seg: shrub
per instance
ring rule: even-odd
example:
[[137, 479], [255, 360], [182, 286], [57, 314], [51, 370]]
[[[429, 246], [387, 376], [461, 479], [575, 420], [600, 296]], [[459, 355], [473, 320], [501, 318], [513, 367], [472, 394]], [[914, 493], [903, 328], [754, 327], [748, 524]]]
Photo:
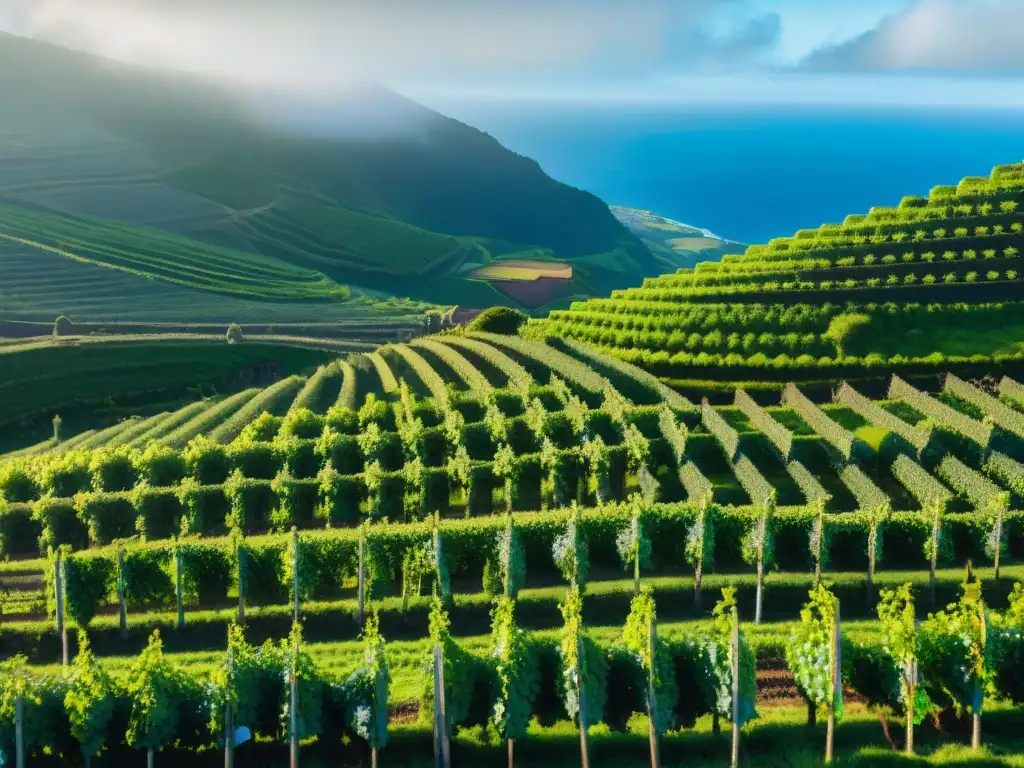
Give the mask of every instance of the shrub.
[[137, 514], [129, 495], [124, 493], [114, 493], [98, 492], [96, 493], [82, 493], [75, 496], [75, 506], [81, 519], [86, 522], [91, 540], [101, 545], [109, 544], [116, 539], [128, 538], [136, 533], [136, 522]]
[[85, 552], [71, 554], [65, 559], [66, 605], [69, 618], [82, 627], [86, 627], [94, 616], [99, 606], [106, 602], [112, 590], [116, 576], [116, 562], [109, 552], [96, 553]]
[[180, 532], [182, 525], [183, 505], [179, 497], [178, 490], [169, 488], [153, 488], [142, 484], [132, 492], [131, 499], [137, 516], [136, 525], [138, 532], [149, 540], [166, 539]]
[[135, 463], [139, 479], [149, 485], [159, 487], [173, 486], [179, 484], [187, 472], [186, 462], [183, 453], [160, 443], [151, 442], [142, 453], [136, 455]]
[[178, 496], [181, 503], [183, 516], [182, 529], [185, 533], [205, 535], [214, 535], [222, 533], [226, 530], [226, 519], [231, 507], [222, 485], [203, 486], [192, 478], [186, 478], [177, 489]]
[[520, 328], [528, 321], [528, 316], [519, 310], [500, 306], [490, 308], [481, 313], [468, 324], [467, 329], [472, 332], [486, 332], [507, 335], [518, 335]]
[[190, 541], [179, 544], [182, 567], [182, 584], [183, 598], [187, 604], [209, 605], [226, 598], [235, 570], [235, 563], [228, 550], [223, 547]]
[[0, 555], [15, 556], [26, 556], [36, 554], [39, 550], [39, 539], [42, 533], [42, 526], [38, 519], [33, 516], [33, 508], [28, 504], [21, 503], [15, 504], [7, 504], [0, 502]]
[[190, 441], [184, 451], [183, 456], [188, 474], [201, 485], [213, 485], [225, 482], [231, 471], [231, 464], [226, 447], [218, 444], [202, 434], [194, 438]]
[[243, 476], [253, 479], [271, 479], [276, 476], [282, 465], [281, 457], [275, 448], [275, 444], [267, 442], [259, 442], [240, 438], [227, 447], [227, 453], [232, 470], [241, 472]]
[[340, 474], [332, 468], [325, 468], [318, 476], [318, 483], [320, 504], [318, 510], [318, 515], [323, 518], [332, 526], [343, 526], [350, 525], [359, 519], [360, 504], [365, 491], [362, 477], [352, 474]]
[[28, 469], [22, 462], [11, 461], [0, 467], [0, 501], [5, 501], [13, 503], [20, 503], [33, 501], [39, 497], [41, 490], [39, 485]]
[[89, 454], [78, 451], [68, 451], [68, 452], [48, 460], [44, 463], [40, 477], [40, 484], [44, 494], [60, 498], [69, 498], [90, 488], [92, 479], [89, 470]]
[[236, 470], [224, 485], [224, 493], [230, 505], [230, 511], [225, 522], [229, 528], [236, 528], [246, 534], [266, 530], [270, 523], [272, 511], [277, 507], [277, 498], [271, 486], [271, 481], [250, 479], [244, 477]]
[[101, 449], [92, 454], [89, 469], [92, 475], [92, 483], [94, 490], [101, 492], [117, 492], [130, 490], [137, 482], [138, 474], [135, 464], [135, 458], [134, 451], [125, 447], [111, 450]]
[[228, 344], [233, 344], [242, 343], [244, 340], [244, 336], [241, 327], [235, 323], [231, 323], [228, 327], [225, 336], [225, 338]]
[[73, 549], [85, 549], [89, 543], [89, 528], [79, 517], [73, 499], [45, 498], [35, 503], [33, 510], [33, 516], [41, 526], [40, 550], [45, 550], [49, 547], [57, 548], [67, 544]]

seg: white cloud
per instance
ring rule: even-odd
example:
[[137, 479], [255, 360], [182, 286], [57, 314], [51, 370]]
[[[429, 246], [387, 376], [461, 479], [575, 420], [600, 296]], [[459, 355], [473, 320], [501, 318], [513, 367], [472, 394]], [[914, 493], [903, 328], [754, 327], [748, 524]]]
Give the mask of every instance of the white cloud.
[[[211, 72], [266, 82], [325, 81], [372, 79], [390, 82], [442, 80], [501, 83], [555, 76], [571, 80], [664, 71], [741, 66], [775, 44], [779, 30], [776, 16], [745, 13], [743, 0], [375, 0], [0, 0], [0, 27], [120, 59]], [[710, 24], [725, 13], [730, 24]]]
[[915, 0], [907, 9], [884, 19], [873, 29], [844, 43], [820, 49], [806, 58], [804, 65], [812, 69], [842, 71], [931, 71], [953, 73], [1024, 74], [1024, 0]]

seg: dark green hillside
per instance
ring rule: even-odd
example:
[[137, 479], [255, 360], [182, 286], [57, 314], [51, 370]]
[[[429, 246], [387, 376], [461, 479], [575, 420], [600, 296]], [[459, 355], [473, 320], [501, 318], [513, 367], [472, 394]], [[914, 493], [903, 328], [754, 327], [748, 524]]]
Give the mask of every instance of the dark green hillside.
[[876, 207], [869, 213], [748, 248], [746, 252], [645, 281], [642, 287], [613, 292], [610, 298], [578, 302], [532, 327], [535, 332], [578, 339], [600, 347], [668, 379], [777, 380], [854, 377], [881, 370], [901, 369], [922, 373], [953, 364], [1010, 363], [1024, 358], [1024, 208], [1024, 164], [998, 166], [989, 178], [967, 178], [957, 186], [937, 186], [928, 198], [907, 197], [896, 208]]
[[[321, 271], [335, 282], [445, 303], [464, 286], [474, 302], [501, 303], [503, 295], [464, 279], [472, 270], [504, 254], [538, 250], [578, 266], [570, 293], [583, 294], [629, 285], [660, 270], [646, 248], [618, 222], [601, 200], [548, 178], [536, 162], [510, 152], [489, 136], [377, 86], [354, 88], [338, 97], [342, 106], [332, 110], [336, 125], [299, 126], [266, 117], [274, 111], [294, 115], [298, 110], [267, 95], [227, 92], [193, 77], [128, 66], [33, 41], [0, 35], [0, 86], [6, 97], [0, 118], [0, 198], [80, 215], [153, 227], [216, 245], [272, 257]], [[401, 279], [429, 273], [433, 281]]]

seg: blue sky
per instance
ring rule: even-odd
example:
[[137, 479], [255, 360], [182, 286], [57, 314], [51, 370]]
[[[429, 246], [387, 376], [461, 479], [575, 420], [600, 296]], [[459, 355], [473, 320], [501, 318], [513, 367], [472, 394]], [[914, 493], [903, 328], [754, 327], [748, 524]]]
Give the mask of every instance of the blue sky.
[[822, 103], [1024, 107], [1024, 0], [87, 0], [0, 0], [0, 30], [43, 38], [129, 61], [196, 70], [224, 77], [326, 93], [339, 81], [374, 80], [432, 104], [463, 101], [538, 101], [730, 103]]

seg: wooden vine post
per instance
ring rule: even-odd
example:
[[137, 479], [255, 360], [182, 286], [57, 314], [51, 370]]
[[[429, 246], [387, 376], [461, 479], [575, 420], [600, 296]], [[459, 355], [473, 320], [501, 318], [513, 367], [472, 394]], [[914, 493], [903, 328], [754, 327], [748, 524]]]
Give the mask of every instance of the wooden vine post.
[[26, 768], [26, 763], [24, 739], [24, 723], [23, 700], [19, 693], [15, 698], [15, 740], [16, 768]]
[[185, 616], [183, 600], [183, 589], [182, 580], [183, 560], [181, 551], [179, 546], [176, 546], [174, 554], [175, 558], [175, 569], [177, 617], [177, 628], [180, 632], [184, 627], [185, 623]]
[[117, 550], [116, 562], [117, 570], [117, 595], [119, 607], [119, 620], [120, 634], [123, 639], [127, 634], [127, 612], [125, 596], [124, 565], [124, 551], [123, 546], [119, 544]]
[[588, 723], [586, 697], [585, 676], [583, 668], [584, 650], [582, 639], [577, 637], [576, 645], [578, 678], [579, 720], [581, 755], [581, 768], [589, 768]]
[[731, 705], [732, 711], [731, 715], [732, 725], [731, 763], [731, 768], [738, 768], [739, 760], [740, 725], [739, 726], [740, 706], [739, 700], [740, 692], [740, 654], [738, 610], [733, 606], [732, 613], [732, 628], [730, 640], [731, 657], [731, 686], [732, 696]]
[[[703, 552], [697, 554], [695, 566], [694, 599], [698, 612], [702, 607], [702, 587], [703, 565]], [[701, 519], [701, 525], [706, 527], [707, 523], [707, 517], [708, 501], [702, 500], [698, 513]], [[703, 542], [701, 547], [703, 550]]]
[[835, 615], [833, 631], [833, 650], [831, 656], [830, 680], [833, 694], [827, 721], [825, 762], [832, 763], [834, 751], [834, 735], [836, 720], [836, 705], [842, 701], [841, 659], [841, 629], [838, 597], [835, 602]]
[[[234, 764], [234, 734], [233, 713], [230, 692], [229, 692], [225, 706], [225, 745], [224, 764], [225, 768], [233, 768]], [[229, 648], [227, 677], [228, 685], [230, 688], [233, 675], [234, 660], [233, 655], [233, 649]]]
[[931, 540], [930, 565], [929, 586], [931, 605], [933, 611], [938, 609], [937, 600], [937, 594], [936, 577], [941, 521], [941, 516], [942, 508], [941, 504], [933, 504], [932, 515], [933, 513]]
[[815, 554], [815, 567], [814, 582], [815, 586], [820, 585], [822, 568], [821, 561], [825, 535], [824, 526], [824, 517], [825, 501], [819, 499], [816, 503], [816, 517], [815, 524], [817, 531], [817, 551]]
[[238, 541], [236, 551], [236, 560], [238, 591], [238, 622], [240, 626], [245, 626], [245, 594], [246, 574], [245, 551], [240, 540]]
[[358, 572], [357, 577], [358, 581], [357, 592], [357, 620], [361, 628], [363, 626], [365, 618], [365, 525], [361, 525], [359, 530], [358, 553]]
[[440, 643], [435, 643], [433, 654], [434, 658], [434, 725], [435, 763], [438, 768], [451, 768], [450, 741], [450, 734], [446, 700], [442, 649]]
[[65, 572], [63, 555], [58, 553], [54, 562], [54, 576], [56, 611], [56, 629], [61, 638], [62, 648], [62, 664], [65, 668], [69, 663], [68, 633], [65, 621], [64, 610]]
[[649, 732], [651, 768], [660, 768], [660, 746], [656, 724], [657, 716], [657, 704], [654, 681], [656, 659], [655, 655], [656, 637], [656, 624], [652, 615], [648, 623], [648, 654], [649, 664], [647, 686], [647, 696], [649, 723]]
[[[981, 750], [981, 714], [983, 699], [983, 692], [979, 676], [975, 675], [973, 686], [972, 727], [971, 749], [976, 752]], [[987, 611], [982, 603], [980, 609], [981, 616], [980, 631], [981, 635], [980, 642], [982, 658], [984, 657], [987, 641]], [[979, 584], [978, 600], [981, 601]]]
[[[911, 658], [906, 662], [905, 671], [908, 695], [906, 705], [906, 736], [905, 753], [914, 754], [914, 722], [916, 689], [918, 674], [916, 658]], [[915, 635], [917, 637], [919, 622], [915, 619]]]
[[299, 762], [298, 708], [297, 662], [298, 658], [298, 636], [293, 632], [292, 660], [290, 674], [289, 734], [290, 742], [290, 768], [298, 768]]
[[297, 528], [293, 526], [291, 533], [292, 563], [293, 573], [293, 622], [298, 623], [299, 619], [300, 605], [299, 578], [299, 538]]

